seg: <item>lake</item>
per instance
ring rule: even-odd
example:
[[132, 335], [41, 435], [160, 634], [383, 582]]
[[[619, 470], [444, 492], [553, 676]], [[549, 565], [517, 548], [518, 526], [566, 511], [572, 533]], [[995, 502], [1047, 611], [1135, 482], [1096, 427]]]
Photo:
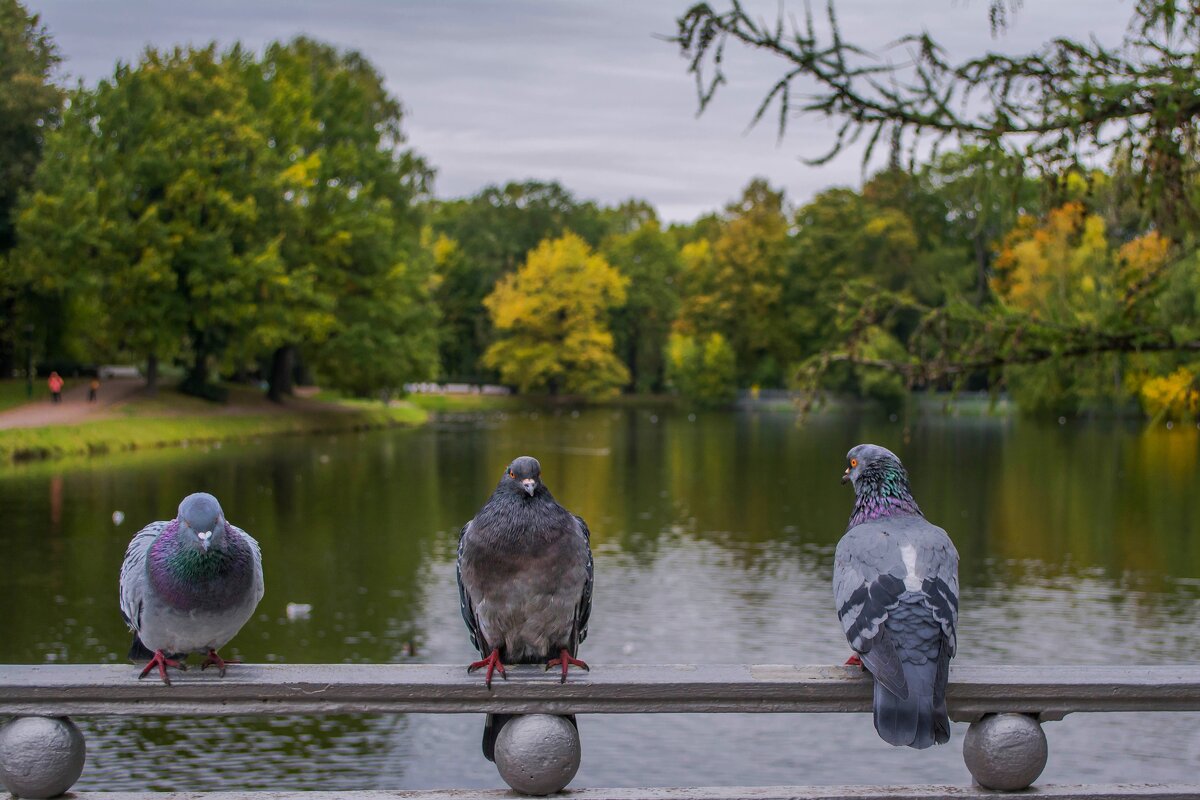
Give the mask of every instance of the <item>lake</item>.
[[[0, 584], [0, 663], [123, 662], [130, 639], [117, 610], [117, 574], [128, 540], [145, 522], [172, 517], [182, 496], [201, 489], [218, 495], [230, 520], [253, 534], [263, 547], [267, 589], [258, 614], [222, 654], [254, 662], [470, 662], [474, 657], [459, 612], [453, 565], [459, 529], [483, 503], [513, 456], [534, 454], [556, 499], [589, 521], [597, 579], [591, 628], [580, 654], [598, 672], [607, 664], [698, 662], [840, 664], [850, 654], [833, 610], [830, 582], [833, 551], [852, 507], [852, 489], [839, 483], [847, 449], [866, 440], [892, 447], [908, 465], [915, 495], [929, 518], [949, 531], [961, 554], [962, 609], [957, 664], [1174, 664], [1200, 661], [1196, 622], [1200, 606], [1200, 429], [1150, 430], [1107, 423], [1038, 424], [1014, 420], [934, 418], [914, 422], [907, 443], [900, 422], [820, 416], [800, 426], [790, 414], [589, 409], [456, 416], [418, 430], [297, 438], [119, 456], [68, 466], [40, 464], [0, 471], [0, 547], [8, 578]], [[504, 783], [479, 751], [482, 715], [407, 715], [305, 719], [79, 719], [89, 750], [79, 790], [322, 789], [500, 787]], [[960, 753], [966, 725], [955, 724], [951, 744], [920, 752], [889, 747], [877, 738], [867, 714], [761, 715], [594, 715], [580, 718], [584, 760], [573, 786], [969, 783]], [[1200, 763], [1200, 714], [1075, 715], [1046, 725], [1051, 757], [1041, 782], [1191, 782]], [[287, 620], [288, 602], [312, 604], [308, 620]]]

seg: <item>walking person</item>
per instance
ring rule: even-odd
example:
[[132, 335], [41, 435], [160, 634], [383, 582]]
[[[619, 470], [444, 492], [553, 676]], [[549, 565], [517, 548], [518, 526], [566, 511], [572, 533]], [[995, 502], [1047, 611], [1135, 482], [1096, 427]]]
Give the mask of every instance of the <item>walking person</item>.
[[98, 377], [92, 377], [89, 384], [88, 402], [96, 402], [98, 397], [98, 391], [100, 387], [100, 381]]
[[56, 371], [52, 371], [48, 379], [48, 384], [52, 397], [52, 403], [61, 403], [64, 380]]

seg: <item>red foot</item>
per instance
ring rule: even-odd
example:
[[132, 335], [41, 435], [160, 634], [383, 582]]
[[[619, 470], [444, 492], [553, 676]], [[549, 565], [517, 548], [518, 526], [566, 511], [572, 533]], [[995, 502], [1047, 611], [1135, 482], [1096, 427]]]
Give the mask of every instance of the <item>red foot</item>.
[[237, 660], [226, 660], [221, 658], [214, 649], [210, 649], [200, 668], [203, 671], [209, 666], [215, 665], [218, 669], [219, 677], [224, 677], [226, 672], [227, 665], [234, 664], [240, 664], [241, 662]]
[[507, 680], [505, 668], [500, 658], [498, 648], [492, 651], [490, 655], [479, 661], [474, 662], [468, 666], [467, 670], [469, 674], [480, 668], [487, 667], [485, 682], [486, 687], [490, 689], [493, 675], [493, 671], [497, 671], [503, 679]]
[[139, 680], [145, 677], [156, 667], [163, 682], [171, 686], [171, 682], [166, 671], [166, 667], [173, 667], [183, 671], [187, 670], [186, 664], [179, 660], [171, 659], [166, 656], [164, 652], [160, 649], [155, 652], [152, 658], [139, 675]]
[[565, 648], [561, 649], [560, 656], [547, 662], [545, 669], [547, 671], [552, 668], [561, 664], [561, 684], [566, 682], [569, 666], [576, 666], [586, 671], [590, 671], [589, 667], [586, 663], [571, 656]]
[[844, 665], [849, 666], [857, 666], [862, 667], [863, 665], [861, 660], [858, 654], [854, 654], [846, 661]]

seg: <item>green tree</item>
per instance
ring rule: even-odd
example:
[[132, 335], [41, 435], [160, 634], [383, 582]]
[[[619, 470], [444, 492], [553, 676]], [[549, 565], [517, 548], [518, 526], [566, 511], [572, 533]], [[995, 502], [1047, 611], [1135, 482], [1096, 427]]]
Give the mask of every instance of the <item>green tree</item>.
[[702, 238], [682, 248], [681, 288], [682, 303], [676, 327], [683, 334], [721, 333], [735, 352], [741, 382], [781, 385], [786, 367], [793, 359], [794, 349], [785, 327], [786, 312], [783, 305], [783, 285], [787, 267], [789, 225], [783, 211], [783, 193], [774, 190], [761, 178], [748, 184], [739, 200], [729, 206], [715, 239]]
[[211, 361], [253, 327], [265, 286], [284, 279], [276, 235], [260, 226], [260, 200], [272, 192], [267, 143], [237, 72], [246, 55], [236, 47], [222, 59], [213, 45], [199, 50], [147, 51], [136, 67], [119, 64], [112, 78], [101, 81], [95, 91], [77, 90], [61, 127], [48, 138], [44, 160], [20, 219], [17, 261], [41, 295], [58, 298], [65, 308], [95, 307], [103, 324], [86, 328], [92, 355], [137, 354], [147, 357], [152, 384], [158, 358], [183, 357], [189, 362], [188, 386], [199, 393], [206, 384]]
[[422, 216], [416, 202], [425, 196], [432, 173], [419, 156], [405, 147], [400, 103], [388, 94], [378, 71], [362, 55], [302, 37], [285, 44], [270, 44], [260, 61], [246, 63], [251, 100], [261, 114], [277, 188], [263, 208], [263, 227], [277, 231], [284, 278], [268, 286], [251, 336], [244, 342], [243, 359], [251, 361], [264, 351], [270, 352], [269, 395], [277, 401], [291, 391], [293, 360], [298, 353], [317, 366], [326, 385], [362, 393], [375, 389], [396, 389], [404, 382], [431, 377], [434, 371], [436, 310], [430, 297], [432, 261], [420, 243]]
[[443, 377], [466, 380], [488, 378], [479, 372], [481, 355], [497, 337], [482, 302], [500, 279], [514, 272], [538, 243], [572, 231], [593, 247], [598, 247], [613, 223], [593, 202], [580, 202], [557, 182], [528, 181], [488, 187], [470, 198], [435, 204], [430, 217], [435, 232], [456, 241], [461, 255], [441, 274], [435, 297], [444, 317], [440, 360]]
[[695, 335], [676, 333], [670, 335], [666, 350], [667, 378], [671, 386], [689, 401], [706, 406], [719, 406], [731, 402], [736, 395], [737, 366], [735, 353], [726, 339], [719, 333], [712, 332], [705, 335]]
[[[804, 380], [817, 382], [830, 366], [847, 361], [894, 371], [910, 386], [933, 385], [1011, 366], [1111, 354], [1200, 351], [1200, 326], [1160, 313], [1163, 306], [1187, 303], [1183, 298], [1170, 299], [1192, 267], [1200, 214], [1200, 172], [1195, 130], [1200, 114], [1200, 0], [1136, 0], [1126, 38], [1117, 48], [1061, 35], [1029, 54], [985, 53], [954, 64], [926, 33], [899, 38], [915, 57], [901, 60], [878, 59], [840, 29], [832, 2], [828, 6], [828, 30], [808, 18], [801, 27], [761, 22], [734, 0], [724, 12], [700, 2], [680, 16], [677, 43], [688, 57], [703, 109], [728, 80], [726, 50], [739, 44], [780, 58], [781, 73], [760, 104], [755, 121], [775, 107], [782, 133], [788, 120], [804, 114], [834, 119], [838, 127], [831, 149], [812, 163], [823, 163], [860, 138], [866, 139], [866, 160], [880, 141], [889, 144], [896, 158], [906, 149], [913, 162], [926, 145], [978, 146], [1000, 171], [1038, 171], [1058, 193], [1084, 158], [1108, 157], [1128, 196], [1138, 199], [1141, 221], [1129, 237], [1153, 228], [1177, 245], [1172, 257], [1127, 290], [1103, 328], [1081, 320], [1067, 327], [1049, 327], [1022, 308], [978, 303], [979, 275], [988, 269], [985, 247], [976, 251], [976, 303], [959, 294], [933, 304], [902, 292], [848, 287], [834, 337], [839, 343], [805, 365]], [[915, 321], [903, 358], [866, 357], [862, 342], [872, 326], [898, 308]], [[992, 4], [992, 26], [1004, 27], [1003, 5]], [[977, 212], [977, 226], [997, 215]]]
[[0, 0], [0, 378], [11, 375], [15, 366], [19, 324], [18, 301], [23, 287], [6, 262], [7, 253], [16, 245], [15, 210], [20, 193], [28, 188], [41, 157], [45, 137], [57, 125], [63, 101], [63, 91], [51, 81], [51, 75], [60, 60], [57, 49], [38, 15], [30, 14], [18, 0]]
[[302, 39], [270, 47], [261, 62], [237, 45], [218, 55], [215, 46], [164, 53], [149, 50], [136, 66], [121, 65], [93, 91], [76, 91], [62, 126], [54, 133], [21, 217], [22, 246], [17, 262], [38, 294], [68, 312], [47, 316], [74, 323], [74, 336], [61, 337], [91, 357], [145, 356], [152, 386], [160, 359], [185, 359], [189, 365], [185, 389], [211, 395], [210, 372], [242, 373], [272, 359], [273, 397], [287, 393], [292, 355], [298, 349], [325, 374], [329, 385], [361, 392], [431, 375], [434, 366], [436, 313], [430, 299], [433, 260], [420, 241], [420, 220], [414, 201], [425, 188], [429, 170], [412, 153], [400, 150], [399, 107], [384, 91], [378, 74], [359, 56]]
[[557, 239], [546, 240], [535, 248], [518, 271], [502, 279], [483, 302], [502, 337], [488, 348], [483, 359], [485, 365], [498, 371], [504, 381], [515, 384], [521, 392], [548, 391], [595, 397], [613, 394], [630, 379], [628, 371], [613, 352], [613, 337], [607, 326], [609, 310], [625, 302], [627, 280], [578, 235], [568, 233]]
[[628, 280], [627, 302], [612, 312], [612, 325], [617, 351], [629, 369], [633, 391], [652, 392], [662, 388], [664, 379], [663, 354], [668, 334], [679, 307], [677, 280], [679, 269], [679, 253], [672, 236], [662, 231], [656, 218], [650, 216], [627, 232], [615, 234], [606, 239], [602, 247], [603, 256]]

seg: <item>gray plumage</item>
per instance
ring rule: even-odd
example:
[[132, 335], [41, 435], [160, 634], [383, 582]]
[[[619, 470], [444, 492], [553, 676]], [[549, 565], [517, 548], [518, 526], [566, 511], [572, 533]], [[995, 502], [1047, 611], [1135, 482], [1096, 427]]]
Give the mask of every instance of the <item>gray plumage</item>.
[[205, 664], [217, 664], [223, 675], [224, 663], [216, 653], [248, 622], [264, 592], [261, 552], [257, 542], [244, 531], [228, 523], [215, 496], [199, 492], [183, 499], [175, 519], [151, 523], [133, 536], [120, 571], [120, 612], [134, 635], [130, 656], [133, 660], [151, 659], [143, 676], [156, 664], [166, 681], [165, 665], [190, 653], [207, 653]]
[[911, 494], [906, 473], [897, 456], [882, 447], [861, 444], [849, 452], [843, 482], [853, 482], [857, 501], [846, 532], [836, 548], [833, 581], [836, 607], [848, 641], [875, 679], [874, 720], [879, 736], [889, 743], [921, 749], [948, 741], [950, 731], [945, 699], [949, 660], [955, 655], [958, 606], [958, 553], [946, 532], [925, 519]]
[[[587, 668], [575, 660], [579, 645], [587, 636], [594, 573], [587, 523], [558, 504], [541, 481], [539, 462], [528, 456], [513, 460], [487, 502], [461, 532], [458, 551], [457, 572], [461, 611], [473, 645], [485, 659], [498, 659], [501, 664], [523, 664], [557, 662], [564, 651], [571, 657], [569, 662]], [[484, 738], [484, 753], [491, 760], [494, 740], [505, 717], [489, 716]], [[564, 681], [569, 661], [562, 661]]]

